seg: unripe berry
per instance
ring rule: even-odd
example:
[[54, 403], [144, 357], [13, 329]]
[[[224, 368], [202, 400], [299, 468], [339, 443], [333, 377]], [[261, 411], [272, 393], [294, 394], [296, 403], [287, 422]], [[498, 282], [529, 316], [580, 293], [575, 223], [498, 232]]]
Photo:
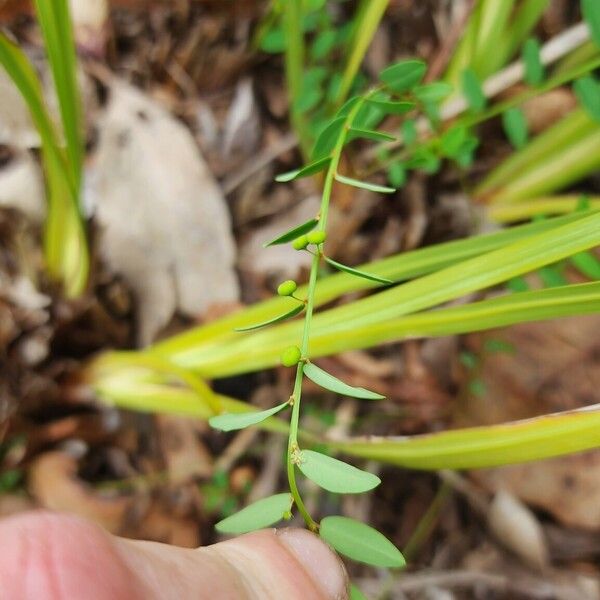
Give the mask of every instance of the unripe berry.
[[286, 280], [279, 285], [277, 289], [278, 296], [290, 296], [297, 290], [297, 285], [295, 281], [291, 280]]
[[309, 243], [317, 245], [321, 244], [325, 241], [326, 237], [325, 231], [314, 231], [307, 234], [307, 239]]
[[302, 235], [294, 240], [292, 243], [292, 247], [297, 250], [303, 250], [308, 244], [309, 243], [306, 235]]
[[301, 357], [301, 353], [300, 349], [296, 346], [290, 346], [283, 351], [280, 358], [283, 366], [290, 367], [294, 366], [300, 361]]

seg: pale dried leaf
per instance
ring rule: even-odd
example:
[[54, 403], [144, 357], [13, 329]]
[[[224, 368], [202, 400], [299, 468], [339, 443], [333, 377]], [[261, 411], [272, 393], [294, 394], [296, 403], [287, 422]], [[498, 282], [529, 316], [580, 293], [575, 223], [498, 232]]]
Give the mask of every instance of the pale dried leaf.
[[502, 490], [495, 495], [487, 515], [489, 527], [502, 544], [522, 559], [530, 566], [541, 569], [548, 564], [548, 551], [541, 526], [533, 513], [521, 502], [511, 494]]
[[[42, 176], [39, 165], [26, 150], [16, 152], [11, 158], [10, 161], [0, 168], [0, 206], [18, 209], [35, 224], [41, 224], [45, 218], [46, 209]], [[0, 100], [0, 113], [2, 110], [2, 104]]]
[[238, 300], [239, 288], [234, 270], [235, 250], [226, 203], [187, 129], [158, 104], [134, 88], [116, 81], [111, 90], [111, 100], [97, 127], [100, 133], [95, 165], [88, 188], [96, 206], [97, 219], [102, 230], [101, 253], [110, 268], [124, 276], [136, 294], [139, 305], [139, 342], [146, 345], [168, 321], [176, 308], [191, 316], [197, 316], [215, 303], [232, 302]]

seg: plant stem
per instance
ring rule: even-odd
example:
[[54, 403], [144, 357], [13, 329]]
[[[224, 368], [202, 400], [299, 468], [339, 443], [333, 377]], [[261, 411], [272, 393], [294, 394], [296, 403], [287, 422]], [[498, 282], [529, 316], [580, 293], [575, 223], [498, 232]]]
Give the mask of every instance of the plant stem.
[[[292, 413], [290, 423], [287, 460], [287, 473], [290, 490], [295, 503], [307, 526], [313, 531], [318, 531], [318, 525], [308, 512], [299, 492], [296, 480], [296, 470], [297, 456], [299, 452], [298, 434], [300, 411], [304, 366], [308, 358], [309, 350], [310, 332], [315, 303], [315, 293], [319, 267], [323, 255], [321, 243], [313, 255], [307, 291], [306, 308], [301, 346], [301, 360], [298, 362], [293, 392], [291, 397], [292, 407]], [[324, 182], [319, 218], [318, 230], [325, 232], [333, 184], [349, 129], [358, 112], [368, 98], [380, 88], [375, 88], [360, 99], [347, 115], [345, 124], [331, 153], [331, 159]]]

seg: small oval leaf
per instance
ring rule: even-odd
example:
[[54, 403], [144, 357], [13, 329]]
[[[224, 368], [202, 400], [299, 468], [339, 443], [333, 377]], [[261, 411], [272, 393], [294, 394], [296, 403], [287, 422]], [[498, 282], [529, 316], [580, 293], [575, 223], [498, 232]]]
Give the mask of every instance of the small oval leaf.
[[330, 258], [325, 256], [325, 261], [330, 265], [336, 269], [350, 274], [355, 276], [376, 282], [388, 285], [393, 283], [393, 281], [389, 279], [379, 276], [368, 273], [355, 268], [350, 267], [336, 261]]
[[257, 412], [233, 413], [225, 413], [210, 418], [209, 421], [210, 426], [216, 429], [227, 432], [242, 429], [259, 423], [276, 414], [289, 406], [288, 401], [266, 410]]
[[412, 102], [406, 101], [394, 101], [375, 98], [369, 98], [368, 102], [387, 114], [402, 115], [414, 109], [416, 105]]
[[293, 502], [291, 495], [288, 493], [281, 493], [260, 500], [246, 507], [216, 524], [216, 528], [220, 533], [237, 534], [243, 534], [270, 526], [283, 519], [284, 513], [290, 510]]
[[373, 130], [362, 129], [353, 127], [350, 130], [350, 134], [352, 138], [362, 138], [371, 140], [376, 141], [394, 141], [398, 139], [389, 133]]
[[487, 103], [487, 100], [478, 77], [472, 69], [468, 68], [462, 72], [462, 86], [464, 95], [471, 109], [476, 112], [482, 111], [485, 107]]
[[312, 175], [326, 169], [331, 161], [331, 157], [326, 157], [313, 162], [301, 168], [278, 175], [275, 179], [278, 182], [287, 182]]
[[313, 160], [318, 160], [329, 155], [335, 146], [346, 122], [346, 116], [342, 116], [333, 119], [321, 132], [318, 136], [311, 154]]
[[342, 494], [350, 494], [363, 493], [371, 490], [378, 486], [381, 482], [380, 478], [373, 474], [359, 469], [349, 464], [321, 453], [308, 450], [303, 450], [300, 456], [299, 469], [305, 476], [327, 491]]
[[338, 182], [358, 188], [364, 189], [375, 192], [382, 193], [394, 193], [396, 190], [393, 188], [369, 182], [366, 182], [347, 177], [336, 173], [335, 178]]
[[379, 76], [381, 81], [387, 85], [391, 89], [396, 92], [404, 92], [410, 89], [419, 83], [425, 74], [428, 66], [423, 61], [417, 60], [405, 60], [390, 66], [381, 71]]
[[267, 243], [263, 244], [264, 248], [274, 245], [280, 245], [292, 241], [298, 237], [309, 232], [316, 227], [319, 221], [318, 219], [312, 219], [296, 227], [291, 229]]
[[522, 111], [516, 107], [512, 107], [504, 112], [502, 116], [502, 122], [504, 131], [507, 137], [514, 148], [519, 149], [523, 148], [527, 143], [529, 137], [528, 132], [527, 121]]
[[452, 85], [439, 81], [416, 87], [414, 90], [415, 97], [420, 101], [426, 103], [439, 103], [451, 94], [453, 90]]
[[381, 567], [403, 567], [406, 563], [400, 551], [382, 534], [370, 526], [350, 518], [338, 516], [331, 516], [323, 519], [320, 524], [320, 536], [332, 546], [335, 550], [351, 559], [368, 564]]
[[235, 328], [234, 331], [239, 332], [250, 331], [265, 327], [269, 325], [277, 323], [286, 320], [295, 316], [301, 313], [305, 308], [304, 304], [300, 304], [291, 310], [283, 314], [269, 320], [256, 324], [239, 328]]
[[600, 84], [591, 76], [586, 76], [574, 82], [573, 87], [576, 96], [582, 106], [595, 121], [600, 122]]
[[540, 85], [543, 81], [545, 72], [543, 64], [541, 60], [540, 51], [540, 42], [535, 38], [529, 38], [525, 43], [523, 47], [522, 55], [525, 71], [525, 80], [529, 85], [534, 86]]
[[303, 372], [309, 379], [318, 385], [326, 389], [342, 395], [363, 399], [384, 399], [384, 396], [360, 387], [353, 387], [343, 382], [314, 364], [309, 362], [304, 365]]

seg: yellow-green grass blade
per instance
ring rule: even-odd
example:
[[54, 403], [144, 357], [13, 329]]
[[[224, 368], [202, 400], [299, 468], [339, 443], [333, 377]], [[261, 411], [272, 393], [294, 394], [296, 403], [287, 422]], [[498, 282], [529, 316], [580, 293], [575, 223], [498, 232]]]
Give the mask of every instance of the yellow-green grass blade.
[[334, 103], [336, 107], [341, 106], [346, 99], [362, 62], [373, 37], [389, 3], [389, 0], [362, 0], [356, 15], [353, 33], [348, 47], [347, 60], [343, 68], [341, 81]]
[[[600, 405], [594, 405], [584, 409], [491, 426], [473, 427], [417, 436], [353, 438], [347, 440], [328, 442], [301, 431], [301, 438], [307, 443], [318, 443], [326, 445], [334, 452], [375, 460], [381, 463], [422, 470], [483, 468], [543, 459], [596, 448], [600, 446]], [[192, 390], [136, 380], [135, 373], [130, 371], [127, 378], [122, 376], [120, 385], [115, 379], [94, 387], [98, 396], [113, 405], [135, 411], [173, 413], [206, 420], [215, 414], [208, 404], [201, 402]], [[231, 412], [248, 412], [258, 410], [249, 404], [223, 396], [217, 396], [222, 409]], [[257, 425], [263, 430], [287, 435], [288, 424], [276, 418], [271, 418]]]
[[331, 443], [331, 447], [346, 454], [413, 469], [426, 470], [451, 469], [470, 469], [485, 468], [544, 459], [592, 449], [600, 447], [600, 405], [596, 404], [577, 411], [565, 412], [497, 425], [468, 428], [418, 436], [390, 438], [381, 437], [357, 438]]
[[[503, 196], [508, 198], [510, 188], [519, 189], [523, 187], [521, 181], [531, 178], [531, 173], [543, 172], [553, 180], [558, 177], [559, 181], [565, 178], [566, 165], [560, 164], [559, 174], [548, 173], [548, 168], [572, 154], [575, 161], [582, 154], [576, 149], [585, 144], [584, 140], [595, 139], [600, 128], [583, 109], [576, 109], [552, 127], [536, 137], [523, 149], [514, 153], [491, 172], [475, 189], [474, 195], [478, 200], [494, 202]], [[575, 172], [581, 172], [582, 167], [589, 168], [587, 164], [596, 158], [583, 156], [584, 162], [580, 165], [575, 164], [573, 168]], [[530, 198], [541, 193], [529, 195]], [[571, 174], [568, 168], [566, 174]]]
[[68, 159], [68, 165], [72, 172], [77, 193], [80, 185], [84, 151], [81, 128], [82, 124], [82, 112], [77, 80], [77, 61], [70, 16], [67, 0], [35, 0], [36, 11], [41, 28], [58, 98], [62, 124], [66, 142], [66, 152]]
[[[482, 254], [535, 234], [550, 230], [558, 226], [576, 221], [587, 213], [583, 212], [553, 219], [549, 219], [467, 239], [454, 241], [395, 255], [382, 260], [360, 266], [360, 269], [394, 281], [402, 281], [438, 270], [468, 258]], [[227, 341], [236, 341], [241, 334], [235, 333], [234, 329], [270, 319], [285, 311], [287, 305], [285, 298], [273, 298], [240, 311], [213, 323], [193, 329], [158, 343], [150, 351], [165, 356], [176, 362], [192, 363], [196, 353], [202, 353], [209, 347], [220, 347]], [[316, 306], [321, 306], [345, 294], [379, 287], [377, 283], [354, 277], [350, 274], [338, 273], [320, 280], [316, 292]], [[297, 293], [301, 298], [306, 292], [306, 286], [301, 286]]]
[[[583, 251], [600, 244], [600, 213], [587, 212], [587, 216], [570, 223], [528, 237], [470, 259], [466, 260], [363, 299], [318, 314], [314, 317], [312, 331], [321, 335], [337, 335], [351, 324], [356, 329], [390, 321], [406, 315], [434, 307], [472, 292], [485, 289]], [[237, 362], [238, 369], [243, 365], [238, 356], [232, 358], [232, 350], [236, 347], [241, 354], [254, 354], [254, 359], [258, 359], [261, 348], [269, 348], [277, 341], [288, 339], [289, 335], [299, 340], [301, 324], [289, 323], [268, 331], [256, 333], [245, 340], [229, 344], [217, 344], [206, 347], [191, 347], [185, 352], [176, 353], [169, 358], [184, 368], [193, 369], [204, 375], [208, 375], [207, 366]]]
[[[513, 204], [492, 204], [486, 207], [485, 215], [490, 221], [503, 224], [525, 221], [537, 216], [546, 216], [572, 213], [579, 208], [582, 199], [582, 195], [573, 194], [559, 196], [539, 197], [534, 199]], [[596, 210], [600, 210], [600, 196], [586, 197], [586, 200], [589, 204], [589, 208]]]
[[[524, 322], [540, 321], [571, 316], [600, 313], [600, 282], [595, 282], [516, 293], [459, 306], [429, 311], [357, 327], [351, 320], [344, 327], [332, 332], [324, 331], [316, 321], [311, 336], [310, 353], [312, 358], [332, 355], [343, 351], [372, 348], [382, 344], [417, 338], [463, 334], [506, 326]], [[295, 343], [299, 332], [288, 328], [288, 331], [274, 330], [268, 340], [246, 340], [231, 344], [221, 355], [215, 354], [207, 355], [199, 368], [206, 377], [221, 377], [247, 371], [255, 371], [277, 365], [281, 348]]]
[[76, 187], [72, 172], [67, 165], [67, 161], [45, 103], [37, 74], [22, 50], [0, 32], [0, 62], [7, 72], [25, 100], [41, 140], [43, 165], [46, 177], [46, 190], [48, 209], [44, 235], [45, 255], [48, 271], [53, 278], [63, 281], [67, 295], [71, 297], [79, 295], [86, 286], [89, 264], [89, 260], [84, 225], [80, 218], [77, 202]]

